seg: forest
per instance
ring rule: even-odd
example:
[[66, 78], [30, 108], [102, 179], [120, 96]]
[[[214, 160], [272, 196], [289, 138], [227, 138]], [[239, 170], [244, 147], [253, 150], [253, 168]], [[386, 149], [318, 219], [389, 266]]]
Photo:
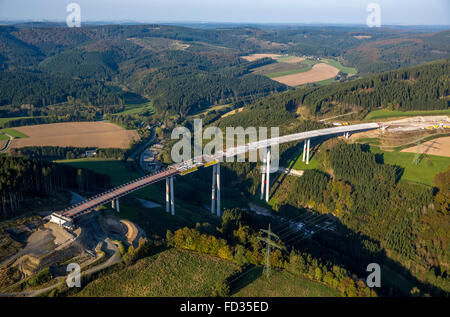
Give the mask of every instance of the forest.
[[[443, 264], [448, 256], [448, 235], [441, 233], [449, 225], [447, 220], [443, 220], [448, 213], [448, 185], [444, 182], [448, 177], [450, 170], [436, 176], [436, 189], [422, 185], [398, 180], [402, 172], [400, 167], [383, 164], [382, 157], [372, 154], [368, 148], [363, 145], [340, 142], [327, 152], [324, 159], [325, 169], [331, 171], [332, 175], [318, 170], [307, 170], [302, 177], [295, 180], [287, 190], [294, 195], [287, 195], [287, 205], [302, 209], [307, 207], [325, 214], [333, 213], [349, 229], [380, 243], [381, 248], [389, 251], [392, 258], [408, 266], [414, 272], [434, 272], [427, 274], [426, 280], [447, 292], [450, 292], [447, 270]], [[339, 249], [343, 249], [328, 239], [325, 243]], [[279, 206], [280, 211], [289, 207]], [[347, 247], [343, 252], [352, 253]]]
[[[123, 104], [123, 100], [120, 93], [110, 87], [106, 86], [99, 82], [80, 80], [37, 72], [17, 71], [2, 71], [0, 74], [0, 117], [29, 116], [33, 116], [58, 114], [58, 107], [51, 113], [49, 106], [68, 102], [73, 105], [82, 104], [84, 108], [99, 106], [113, 106]], [[64, 109], [64, 107], [61, 114], [68, 114], [73, 113], [72, 109]]]
[[[58, 26], [23, 24], [19, 26], [0, 26], [0, 117], [35, 116], [59, 116], [50, 121], [92, 120], [105, 114], [119, 112], [123, 104], [125, 91], [138, 93], [152, 102], [158, 114], [185, 116], [217, 104], [230, 104], [234, 107], [255, 102], [259, 98], [286, 90], [286, 87], [263, 76], [252, 74], [251, 69], [272, 62], [268, 59], [248, 63], [239, 57], [254, 52], [332, 57], [340, 60], [344, 65], [356, 67], [365, 76], [425, 62], [435, 59], [448, 57], [449, 51], [445, 46], [446, 32], [425, 33], [421, 30], [370, 30], [353, 27], [316, 27], [266, 28], [247, 27], [199, 29], [172, 25], [99, 25], [74, 29]], [[419, 74], [413, 69], [404, 74], [387, 74], [382, 77], [369, 77], [354, 84], [350, 82], [309, 90], [299, 89], [298, 101], [306, 104], [313, 114], [327, 113], [337, 103], [341, 105], [332, 111], [345, 111], [352, 107], [370, 108], [389, 107], [393, 109], [408, 110], [421, 108], [442, 109], [448, 107], [446, 84], [436, 87], [439, 76], [431, 77], [429, 73], [448, 74], [448, 66], [439, 69], [436, 64], [434, 69]], [[371, 49], [381, 52], [378, 60], [372, 60]], [[395, 85], [391, 93], [382, 87]], [[386, 60], [399, 60], [397, 64], [387, 64]], [[79, 110], [63, 106], [68, 102]], [[357, 35], [365, 35], [364, 40], [357, 39]], [[13, 125], [30, 123], [18, 121]], [[366, 65], [371, 65], [372, 70], [367, 70]]]
[[51, 161], [55, 160], [76, 159], [82, 158], [86, 157], [85, 152], [91, 150], [96, 150], [96, 158], [104, 158], [120, 160], [124, 160], [126, 156], [126, 150], [122, 149], [109, 148], [101, 149], [84, 148], [70, 147], [48, 146], [33, 146], [31, 147], [27, 147], [17, 148], [11, 149], [10, 155], [14, 157], [22, 157], [30, 159], [37, 159]]
[[449, 95], [450, 91], [449, 75], [450, 71], [450, 59], [446, 59], [419, 66], [383, 73], [354, 81], [330, 85], [312, 90], [299, 90], [298, 99], [300, 105], [305, 105], [313, 115], [319, 115], [331, 112], [342, 112], [354, 108], [361, 109], [365, 112], [378, 108], [383, 108], [402, 111], [448, 109], [450, 105]]
[[13, 157], [0, 156], [0, 218], [15, 216], [19, 210], [23, 201], [27, 198], [34, 198], [47, 195], [53, 195], [62, 188], [71, 188], [80, 191], [91, 191], [99, 187], [106, 187], [109, 183], [109, 177], [81, 169], [77, 169], [48, 162], [32, 159]]

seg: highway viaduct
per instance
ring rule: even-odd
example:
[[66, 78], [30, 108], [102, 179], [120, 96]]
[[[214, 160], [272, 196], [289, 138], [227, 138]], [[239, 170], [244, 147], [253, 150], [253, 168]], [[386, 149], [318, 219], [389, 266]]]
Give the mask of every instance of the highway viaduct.
[[348, 137], [350, 133], [359, 132], [381, 128], [381, 123], [366, 123], [335, 127], [297, 133], [269, 139], [248, 143], [244, 145], [230, 148], [212, 155], [197, 157], [193, 159], [171, 165], [167, 168], [154, 174], [147, 175], [92, 197], [80, 203], [70, 206], [63, 210], [52, 213], [50, 221], [62, 225], [71, 225], [74, 219], [91, 212], [101, 206], [111, 202], [114, 209], [120, 211], [119, 199], [133, 192], [150, 185], [165, 180], [166, 182], [166, 211], [174, 216], [175, 212], [174, 195], [174, 187], [173, 183], [174, 177], [186, 175], [191, 173], [197, 171], [199, 167], [208, 167], [212, 166], [212, 180], [211, 213], [221, 217], [221, 201], [220, 162], [227, 158], [253, 151], [263, 149], [264, 151], [261, 186], [261, 193], [260, 198], [269, 201], [271, 154], [271, 147], [280, 144], [299, 141], [304, 141], [304, 148], [302, 160], [308, 164], [310, 159], [310, 147], [311, 139], [324, 136], [343, 135]]

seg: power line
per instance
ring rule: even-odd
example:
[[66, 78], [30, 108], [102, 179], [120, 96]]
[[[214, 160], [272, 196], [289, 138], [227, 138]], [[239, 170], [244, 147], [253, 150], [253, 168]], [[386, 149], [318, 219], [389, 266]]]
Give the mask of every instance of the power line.
[[[326, 215], [323, 215], [318, 217], [312, 221], [314, 222], [307, 224], [311, 226], [315, 225], [324, 219], [325, 216], [326, 218]], [[292, 232], [287, 233], [282, 237], [280, 238], [282, 239], [286, 239], [287, 237], [292, 235], [292, 234], [296, 235], [295, 234], [299, 233], [299, 231], [294, 231]]]
[[277, 242], [279, 239], [279, 237], [271, 231], [271, 225], [269, 222], [268, 230], [260, 229], [261, 232], [266, 234], [268, 236], [266, 237], [259, 237], [259, 241], [266, 243], [266, 260], [264, 272], [267, 277], [269, 277], [271, 272], [270, 273], [271, 267], [270, 257], [271, 247], [273, 247], [279, 249], [283, 249], [283, 247], [272, 240], [273, 237]]

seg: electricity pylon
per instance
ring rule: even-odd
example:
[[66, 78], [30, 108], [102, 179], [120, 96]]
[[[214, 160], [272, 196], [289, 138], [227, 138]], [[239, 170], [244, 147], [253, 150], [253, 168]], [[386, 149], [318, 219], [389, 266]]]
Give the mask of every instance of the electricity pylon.
[[277, 242], [280, 238], [275, 234], [271, 232], [271, 225], [269, 224], [268, 230], [261, 229], [260, 231], [267, 234], [267, 237], [259, 237], [259, 240], [265, 243], [266, 243], [266, 256], [264, 272], [267, 277], [269, 277], [271, 272], [271, 268], [270, 257], [271, 247], [277, 248], [279, 249], [283, 249], [283, 247], [272, 240], [272, 236]]

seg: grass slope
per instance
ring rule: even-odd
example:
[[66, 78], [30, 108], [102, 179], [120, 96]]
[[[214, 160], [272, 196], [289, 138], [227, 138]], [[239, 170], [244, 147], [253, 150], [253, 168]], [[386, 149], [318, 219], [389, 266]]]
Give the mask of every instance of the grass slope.
[[98, 173], [109, 175], [113, 186], [117, 186], [122, 184], [128, 181], [130, 181], [139, 177], [139, 174], [136, 172], [124, 162], [117, 160], [100, 159], [92, 158], [85, 158], [87, 159], [66, 160], [60, 161], [56, 161], [57, 163], [64, 164], [77, 168], [82, 168], [86, 169], [91, 170]]
[[[14, 129], [10, 128], [0, 129], [0, 133], [5, 133], [13, 137], [14, 138], [28, 138], [28, 136]], [[5, 139], [9, 139], [10, 138], [3, 134], [0, 134], [0, 140], [2, 135], [3, 137], [4, 135]]]
[[[296, 276], [284, 270], [280, 272], [273, 272], [270, 278], [266, 278], [263, 274], [233, 294], [233, 296], [240, 297], [340, 297], [343, 295], [337, 291], [319, 283], [309, 280], [309, 279]], [[247, 281], [241, 281], [244, 283]]]
[[413, 162], [416, 155], [415, 153], [398, 152], [391, 152], [383, 151], [377, 147], [371, 145], [371, 151], [374, 153], [382, 153], [383, 155], [385, 164], [397, 165], [404, 168], [404, 172], [402, 176], [402, 180], [415, 182], [432, 186], [434, 178], [436, 174], [445, 171], [450, 164], [450, 158], [431, 155], [424, 155], [417, 166]]
[[133, 103], [125, 105], [125, 110], [121, 112], [115, 114], [113, 115], [132, 114], [136, 114], [141, 112], [145, 110], [147, 110], [152, 114], [154, 114], [154, 110], [152, 104], [152, 102], [148, 101], [148, 102], [133, 104]]
[[351, 67], [347, 67], [343, 66], [340, 62], [332, 59], [322, 59], [324, 60], [330, 65], [340, 70], [341, 72], [346, 73], [350, 75], [354, 75], [357, 73], [356, 69]]
[[156, 255], [140, 260], [135, 264], [120, 271], [107, 275], [96, 280], [87, 285], [77, 296], [97, 297], [110, 296], [158, 297], [211, 296], [217, 282], [223, 280], [232, 274], [238, 268], [233, 263], [217, 258], [189, 251], [174, 249], [170, 249]]
[[438, 115], [450, 115], [450, 109], [445, 110], [441, 110], [419, 111], [408, 111], [404, 112], [400, 111], [393, 111], [387, 110], [381, 109], [383, 110], [376, 110], [372, 111], [367, 115], [365, 119], [370, 120], [390, 118], [401, 117], [415, 116]]

